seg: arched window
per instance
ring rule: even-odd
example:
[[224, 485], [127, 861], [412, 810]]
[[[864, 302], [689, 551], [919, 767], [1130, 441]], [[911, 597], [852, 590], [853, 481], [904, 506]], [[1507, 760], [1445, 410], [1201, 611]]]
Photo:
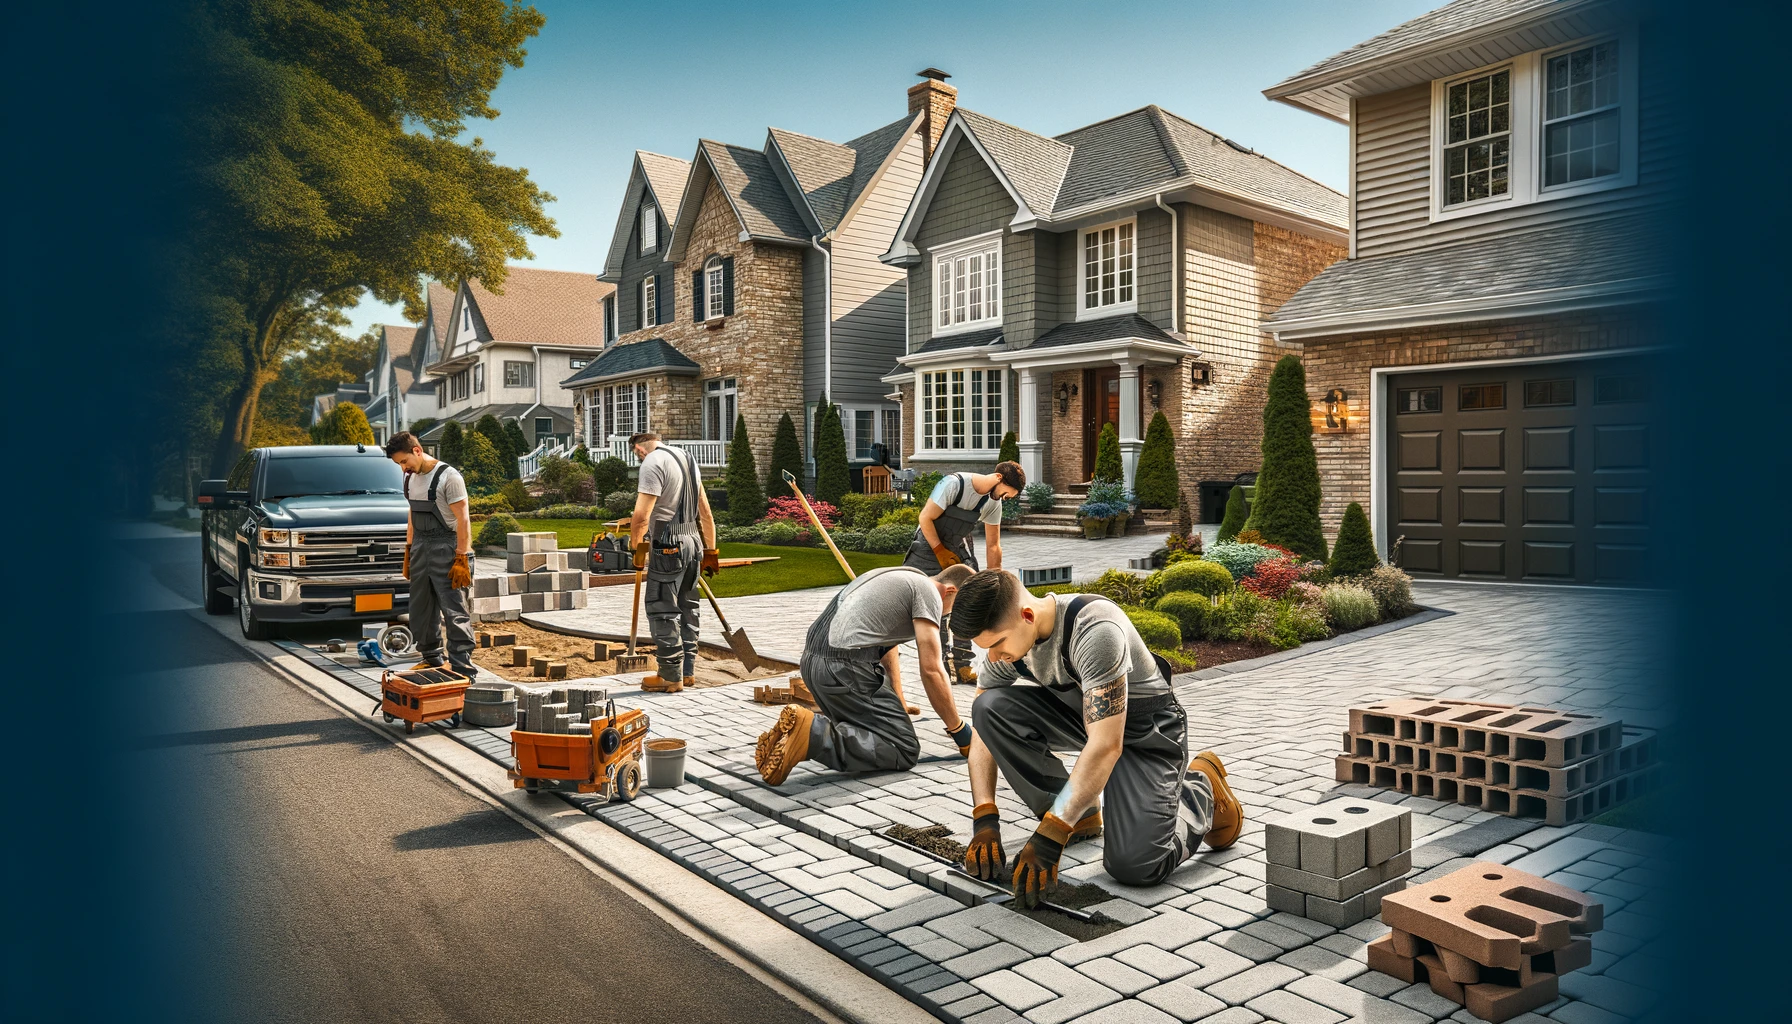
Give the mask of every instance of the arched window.
[[704, 269], [705, 285], [704, 293], [706, 302], [705, 319], [716, 319], [725, 315], [727, 283], [724, 262], [720, 256], [712, 256], [706, 261]]

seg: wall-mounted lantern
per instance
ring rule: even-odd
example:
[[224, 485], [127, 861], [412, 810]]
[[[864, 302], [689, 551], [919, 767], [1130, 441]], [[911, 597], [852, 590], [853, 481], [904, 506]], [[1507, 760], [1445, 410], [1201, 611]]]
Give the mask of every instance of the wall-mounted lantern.
[[1328, 390], [1320, 401], [1315, 404], [1312, 416], [1314, 430], [1319, 431], [1337, 433], [1347, 432], [1350, 414], [1349, 394], [1346, 390], [1334, 387]]
[[1068, 414], [1070, 399], [1078, 394], [1078, 388], [1076, 384], [1060, 383], [1056, 390], [1060, 417]]
[[1191, 367], [1191, 384], [1198, 386], [1206, 385], [1212, 383], [1212, 372], [1210, 364], [1204, 363], [1193, 363]]
[[1162, 382], [1155, 378], [1149, 380], [1147, 387], [1149, 400], [1153, 408], [1161, 408], [1162, 402]]

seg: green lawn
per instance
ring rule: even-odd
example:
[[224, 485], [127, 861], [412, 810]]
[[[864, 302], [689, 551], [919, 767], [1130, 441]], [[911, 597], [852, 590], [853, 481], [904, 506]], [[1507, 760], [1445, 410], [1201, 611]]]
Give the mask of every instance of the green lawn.
[[[711, 586], [718, 597], [736, 597], [842, 584], [847, 579], [827, 547], [808, 548], [784, 546], [724, 543], [718, 548], [721, 557], [776, 557], [778, 561], [722, 570], [712, 579]], [[600, 521], [519, 519], [520, 528], [526, 532], [556, 532], [560, 548], [582, 548], [588, 546], [592, 535], [602, 527]], [[904, 556], [845, 552], [848, 561], [858, 573], [884, 566], [900, 564]]]

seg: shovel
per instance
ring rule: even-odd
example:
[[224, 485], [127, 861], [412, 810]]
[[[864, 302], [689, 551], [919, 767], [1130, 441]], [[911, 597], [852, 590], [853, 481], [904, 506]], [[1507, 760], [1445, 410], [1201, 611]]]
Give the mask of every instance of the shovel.
[[635, 576], [633, 607], [631, 613], [631, 625], [626, 653], [616, 657], [616, 668], [618, 672], [630, 672], [639, 671], [647, 667], [647, 655], [636, 653], [636, 638], [641, 600], [641, 592], [646, 571], [636, 571]]
[[722, 628], [723, 634], [736, 657], [748, 671], [756, 671], [762, 663], [744, 630], [731, 630], [712, 592], [701, 574], [697, 578], [697, 582], [711, 605]]
[[783, 470], [783, 477], [801, 503], [816, 531], [824, 541], [845, 573], [849, 581], [856, 579], [856, 575], [824, 527], [803, 493], [794, 475], [789, 470]]

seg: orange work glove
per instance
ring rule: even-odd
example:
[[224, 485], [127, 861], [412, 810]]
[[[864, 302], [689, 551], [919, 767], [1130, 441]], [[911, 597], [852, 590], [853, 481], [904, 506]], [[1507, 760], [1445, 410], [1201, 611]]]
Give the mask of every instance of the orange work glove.
[[937, 561], [942, 569], [958, 564], [962, 561], [950, 550], [942, 545], [934, 545], [932, 549]]
[[949, 729], [945, 730], [957, 746], [961, 755], [968, 758], [968, 754], [972, 740], [972, 724], [961, 719], [961, 726], [956, 730]]
[[702, 555], [701, 570], [703, 575], [713, 577], [719, 569], [719, 554], [716, 548], [705, 548]]
[[973, 836], [965, 851], [963, 866], [967, 873], [984, 880], [995, 881], [1005, 866], [1005, 859], [1001, 843], [999, 815], [995, 803], [982, 803], [973, 808]]
[[650, 547], [648, 542], [644, 541], [635, 546], [633, 553], [633, 568], [638, 571], [645, 570], [648, 566]]
[[470, 587], [472, 582], [468, 553], [456, 553], [449, 572], [449, 582], [452, 589], [464, 589]]
[[407, 544], [402, 553], [402, 563], [401, 574], [408, 579], [410, 575], [409, 570], [410, 561], [409, 556], [409, 549]]
[[1058, 869], [1060, 859], [1073, 827], [1049, 811], [1033, 835], [1016, 858], [1013, 875], [1013, 893], [1028, 907], [1036, 907], [1041, 897], [1056, 890], [1058, 883]]

